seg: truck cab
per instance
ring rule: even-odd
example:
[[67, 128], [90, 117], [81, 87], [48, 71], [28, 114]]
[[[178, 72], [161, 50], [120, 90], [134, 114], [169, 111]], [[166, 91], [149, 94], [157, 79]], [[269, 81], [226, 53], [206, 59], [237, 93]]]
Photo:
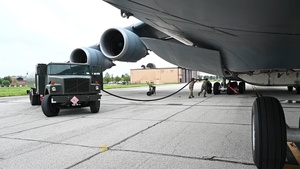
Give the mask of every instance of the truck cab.
[[50, 63], [48, 64], [38, 64], [36, 68], [35, 81], [35, 88], [31, 88], [29, 92], [30, 103], [33, 105], [41, 105], [43, 113], [48, 117], [57, 116], [60, 110], [64, 108], [79, 107], [85, 107], [90, 106], [91, 113], [98, 113], [100, 106], [101, 93], [100, 92], [103, 87], [103, 84], [101, 67], [97, 66], [91, 66], [87, 64], [75, 63]]

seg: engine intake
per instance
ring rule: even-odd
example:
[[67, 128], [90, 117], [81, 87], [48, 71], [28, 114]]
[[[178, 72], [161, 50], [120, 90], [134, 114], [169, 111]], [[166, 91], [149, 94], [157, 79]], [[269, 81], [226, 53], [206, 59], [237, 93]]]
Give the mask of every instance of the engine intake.
[[104, 55], [109, 58], [114, 60], [130, 62], [135, 62], [146, 56], [148, 54], [147, 49], [138, 36], [132, 32], [126, 29], [122, 28], [112, 28], [107, 30], [103, 33], [103, 34], [100, 40], [100, 48]]
[[115, 65], [112, 61], [112, 60], [104, 56], [102, 52], [100, 50], [97, 44], [93, 46], [89, 47], [76, 48], [78, 49], [73, 50], [70, 56], [70, 61], [74, 63], [86, 63], [92, 66], [94, 66], [98, 65], [102, 67], [102, 71], [104, 71], [109, 68], [110, 68]]

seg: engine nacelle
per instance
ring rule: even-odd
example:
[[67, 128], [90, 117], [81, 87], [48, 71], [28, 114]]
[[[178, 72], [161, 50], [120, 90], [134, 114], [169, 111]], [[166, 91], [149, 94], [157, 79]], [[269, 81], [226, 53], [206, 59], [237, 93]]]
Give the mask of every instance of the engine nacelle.
[[97, 45], [93, 45], [95, 46], [88, 47], [78, 48], [72, 51], [70, 58], [70, 61], [74, 63], [86, 63], [92, 66], [96, 66], [97, 65], [102, 67], [102, 71], [104, 71], [109, 68], [110, 68], [115, 65], [112, 61], [112, 60], [104, 56]]
[[103, 54], [107, 57], [113, 60], [131, 62], [135, 62], [146, 56], [148, 54], [147, 49], [138, 36], [132, 32], [126, 29], [122, 28], [112, 28], [107, 30], [103, 33], [103, 34], [100, 40], [100, 48]]

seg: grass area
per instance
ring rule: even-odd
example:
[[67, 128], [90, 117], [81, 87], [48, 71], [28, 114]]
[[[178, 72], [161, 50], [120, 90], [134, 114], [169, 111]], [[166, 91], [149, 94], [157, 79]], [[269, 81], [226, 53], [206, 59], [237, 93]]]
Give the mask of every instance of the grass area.
[[0, 87], [0, 97], [15, 96], [27, 95], [26, 90], [28, 90], [31, 88], [29, 87]]
[[[29, 87], [0, 87], [0, 97], [17, 96], [27, 95], [26, 90], [28, 90], [31, 88]], [[146, 84], [131, 84], [127, 85], [117, 84], [104, 84], [104, 89], [108, 89], [121, 88], [127, 88], [136, 87], [149, 86]]]

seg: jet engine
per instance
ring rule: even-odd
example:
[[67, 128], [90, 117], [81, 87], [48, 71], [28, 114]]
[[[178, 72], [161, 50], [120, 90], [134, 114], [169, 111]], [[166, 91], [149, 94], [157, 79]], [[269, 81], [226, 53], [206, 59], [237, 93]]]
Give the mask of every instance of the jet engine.
[[103, 34], [100, 40], [100, 48], [104, 55], [109, 58], [114, 60], [130, 62], [135, 62], [146, 56], [148, 54], [147, 49], [138, 36], [132, 32], [126, 29], [122, 28], [112, 28], [107, 30], [103, 33]]
[[146, 56], [148, 54], [147, 49], [138, 36], [132, 32], [126, 29], [122, 28], [111, 28], [104, 32], [100, 40], [100, 44], [94, 45], [90, 47], [76, 48], [78, 49], [73, 50], [70, 57], [70, 61], [76, 63], [87, 63], [92, 66], [97, 65], [102, 66], [102, 70], [104, 71], [109, 68], [115, 65], [112, 61], [114, 60], [119, 61], [131, 62], [135, 62]]
[[102, 52], [100, 50], [98, 45], [94, 45], [90, 47], [88, 47], [78, 48], [72, 51], [70, 58], [70, 61], [74, 63], [87, 63], [92, 66], [98, 65], [102, 67], [102, 71], [104, 71], [109, 68], [110, 68], [115, 65], [112, 61], [112, 60], [104, 56]]

